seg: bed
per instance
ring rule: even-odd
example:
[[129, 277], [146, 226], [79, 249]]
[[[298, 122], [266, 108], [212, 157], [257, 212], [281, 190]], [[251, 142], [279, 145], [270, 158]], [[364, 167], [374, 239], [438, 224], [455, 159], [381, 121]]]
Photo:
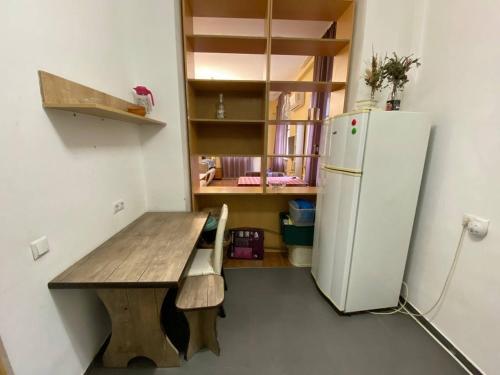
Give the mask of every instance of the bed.
[[[308, 186], [306, 182], [298, 177], [292, 176], [286, 176], [284, 177], [268, 177], [267, 180], [268, 185], [271, 184], [280, 184], [288, 186], [300, 187], [304, 187]], [[238, 186], [260, 186], [261, 181], [260, 177], [250, 176], [243, 177], [239, 177], [238, 182]]]

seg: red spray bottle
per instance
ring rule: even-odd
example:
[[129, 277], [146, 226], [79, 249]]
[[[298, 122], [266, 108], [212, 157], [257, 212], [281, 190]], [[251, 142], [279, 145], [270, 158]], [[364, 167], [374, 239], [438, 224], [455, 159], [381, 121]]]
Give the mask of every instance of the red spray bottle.
[[147, 87], [143, 86], [137, 86], [133, 88], [136, 94], [136, 100], [138, 105], [141, 105], [145, 107], [147, 113], [150, 113], [152, 109], [152, 106], [154, 106], [154, 99], [153, 94]]

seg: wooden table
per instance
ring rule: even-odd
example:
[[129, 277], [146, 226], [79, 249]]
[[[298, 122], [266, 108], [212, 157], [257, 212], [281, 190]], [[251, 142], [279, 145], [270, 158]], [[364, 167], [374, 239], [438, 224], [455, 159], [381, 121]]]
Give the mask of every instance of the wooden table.
[[48, 283], [49, 288], [94, 288], [106, 307], [112, 322], [112, 333], [110, 342], [103, 356], [104, 365], [108, 367], [126, 367], [130, 359], [139, 356], [150, 358], [159, 367], [171, 367], [180, 365], [178, 352], [166, 335], [160, 323], [160, 313], [163, 301], [169, 288], [178, 287], [187, 268], [193, 258], [196, 244], [208, 217], [208, 213], [183, 213], [149, 212], [142, 216]]

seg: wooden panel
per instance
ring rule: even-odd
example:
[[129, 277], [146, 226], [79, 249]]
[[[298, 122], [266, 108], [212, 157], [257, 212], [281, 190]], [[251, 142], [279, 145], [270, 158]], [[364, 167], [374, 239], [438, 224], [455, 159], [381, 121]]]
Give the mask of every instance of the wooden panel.
[[267, 0], [236, 1], [234, 0], [189, 0], [193, 12], [193, 16], [198, 17], [212, 17], [235, 18], [259, 18], [264, 19], [266, 16]]
[[256, 186], [249, 187], [227, 186], [207, 186], [203, 187], [199, 187], [193, 190], [193, 195], [259, 195], [263, 193], [262, 187]]
[[105, 306], [110, 316], [112, 324], [112, 332], [111, 339], [103, 355], [103, 363], [105, 367], [115, 367], [126, 368], [130, 360], [136, 357], [141, 356], [151, 359], [159, 367], [178, 367], [180, 364], [178, 351], [172, 344], [164, 332], [161, 321], [161, 308], [168, 289], [160, 289], [150, 288], [144, 289], [136, 288], [134, 289], [101, 289], [96, 292]]
[[342, 0], [307, 0], [307, 3], [302, 0], [273, 0], [273, 8], [272, 19], [305, 20], [333, 21], [338, 19], [352, 3], [352, 1]]
[[197, 79], [189, 79], [188, 82], [190, 86], [195, 90], [218, 92], [222, 91], [225, 92], [253, 92], [264, 93], [265, 87], [265, 81], [247, 80], [219, 80]]
[[289, 125], [298, 124], [304, 124], [311, 125], [309, 124], [317, 125], [321, 125], [323, 124], [323, 120], [309, 120], [305, 119], [301, 120], [302, 119], [298, 119], [296, 120], [268, 120], [268, 124], [271, 125], [278, 125], [285, 124]]
[[230, 259], [228, 258], [224, 260], [224, 269], [237, 268], [284, 268], [293, 267], [293, 266], [288, 259], [288, 255], [287, 252], [266, 252], [262, 260], [242, 259]]
[[186, 35], [193, 34], [193, 28], [194, 28], [192, 11], [190, 1], [186, 0], [182, 0], [182, 20], [183, 40], [184, 62], [184, 68], [185, 78], [194, 78], [195, 74], [195, 68], [194, 53], [186, 39]]
[[344, 89], [346, 85], [345, 82], [318, 82], [296, 81], [271, 81], [270, 86], [270, 91], [291, 92], [329, 92]]
[[13, 375], [13, 372], [8, 359], [7, 354], [3, 345], [1, 338], [0, 339], [0, 375]]
[[317, 193], [317, 187], [282, 187], [284, 188], [274, 189], [267, 189], [266, 194], [275, 195], [298, 195], [296, 194], [305, 195], [311, 195], [315, 196]]
[[209, 125], [218, 125], [222, 124], [227, 125], [237, 125], [250, 126], [255, 125], [257, 126], [264, 125], [265, 121], [263, 120], [238, 119], [220, 119], [194, 118], [190, 118], [190, 123], [198, 126]]
[[93, 115], [100, 117], [108, 118], [140, 124], [145, 124], [166, 125], [163, 122], [135, 115], [127, 112], [127, 108], [135, 104], [107, 94], [105, 93], [63, 78], [43, 71], [39, 71], [39, 80], [43, 106], [49, 109], [57, 109]]
[[143, 125], [155, 125], [166, 126], [165, 122], [160, 121], [130, 113], [110, 107], [97, 104], [77, 104], [79, 105], [71, 104], [68, 105], [64, 104], [59, 105], [44, 105], [45, 108], [50, 109], [55, 109], [91, 115], [98, 117], [112, 119], [136, 124]]
[[152, 287], [165, 287], [178, 285], [185, 268], [191, 257], [199, 236], [207, 219], [207, 213], [179, 213], [151, 212], [143, 215], [131, 224], [55, 278], [49, 284], [49, 288], [104, 288], [127, 287], [131, 288]]
[[191, 152], [196, 154], [209, 155], [215, 154], [236, 155], [262, 155], [264, 151], [263, 146], [264, 126], [229, 126], [225, 124], [221, 124], [209, 125], [205, 124], [200, 126], [196, 125], [192, 125], [191, 138]]
[[264, 54], [266, 51], [266, 47], [267, 39], [263, 37], [231, 36], [221, 35], [190, 35], [186, 37], [190, 46], [189, 50], [196, 52], [215, 53], [226, 53], [249, 54]]
[[219, 207], [224, 203], [228, 204], [229, 212], [227, 228], [234, 228], [247, 226], [261, 228], [265, 229], [265, 236], [264, 245], [266, 249], [285, 249], [285, 245], [282, 241], [280, 231], [279, 212], [288, 212], [288, 201], [294, 199], [306, 196], [306, 198], [315, 201], [315, 195], [268, 194], [250, 195], [243, 196], [223, 194], [225, 195], [196, 195], [196, 200], [197, 208], [200, 210], [211, 207]]
[[312, 56], [336, 56], [345, 46], [349, 44], [349, 41], [344, 39], [327, 39], [305, 38], [272, 37], [271, 53], [275, 55], [289, 55]]
[[185, 311], [185, 315], [187, 319], [189, 327], [189, 339], [188, 348], [186, 354], [186, 359], [190, 360], [193, 354], [206, 347], [219, 357], [220, 353], [220, 347], [217, 338], [217, 331], [216, 324], [218, 312], [218, 308], [212, 308], [210, 309]]
[[191, 310], [215, 307], [223, 303], [224, 295], [224, 281], [222, 277], [218, 275], [203, 275], [199, 276], [190, 276], [185, 278], [177, 296], [176, 303], [177, 308], [184, 310]]

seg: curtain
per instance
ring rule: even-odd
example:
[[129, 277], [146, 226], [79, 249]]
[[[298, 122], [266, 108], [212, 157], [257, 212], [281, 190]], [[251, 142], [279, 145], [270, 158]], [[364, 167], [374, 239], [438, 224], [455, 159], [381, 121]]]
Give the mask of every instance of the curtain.
[[222, 169], [223, 178], [237, 178], [241, 176], [245, 176], [245, 174], [248, 170], [248, 172], [253, 171], [253, 157], [221, 157]]
[[[278, 123], [277, 122], [276, 129], [274, 147], [273, 154], [285, 154], [287, 147], [287, 124], [279, 122], [279, 120], [283, 120], [288, 119], [289, 111], [289, 103], [288, 101], [289, 97], [288, 93], [281, 93], [278, 99], [277, 108], [276, 112]], [[285, 172], [285, 160], [281, 157], [276, 157], [271, 159], [270, 168], [272, 172]]]
[[[314, 60], [313, 81], [317, 81], [330, 82], [332, 79], [334, 60], [332, 56], [316, 56]], [[307, 133], [306, 154], [318, 154], [321, 134], [321, 127], [310, 124], [307, 127]], [[319, 108], [321, 119], [325, 118], [329, 115], [330, 92], [313, 92], [311, 100], [311, 108]], [[306, 158], [305, 179], [309, 186], [316, 186], [318, 171], [318, 158]], [[336, 38], [336, 22], [334, 22], [322, 37], [325, 38]]]

